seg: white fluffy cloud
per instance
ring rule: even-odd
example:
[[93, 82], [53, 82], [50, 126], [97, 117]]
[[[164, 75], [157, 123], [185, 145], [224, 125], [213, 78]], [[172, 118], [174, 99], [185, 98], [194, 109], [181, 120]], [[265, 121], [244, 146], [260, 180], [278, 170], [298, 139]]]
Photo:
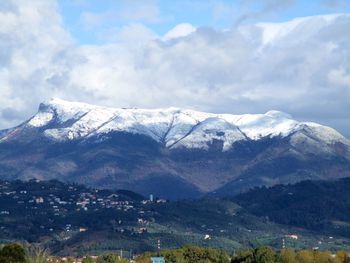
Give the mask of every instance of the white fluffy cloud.
[[17, 124], [36, 112], [37, 105], [43, 100], [53, 97], [117, 107], [164, 107], [171, 106], [186, 107], [206, 111], [235, 113], [262, 112], [272, 109], [285, 111], [300, 119], [313, 120], [339, 128], [344, 133], [350, 136], [350, 114], [350, 36], [346, 33], [350, 27], [350, 15], [321, 16], [299, 19], [280, 24], [268, 24], [246, 25], [222, 31], [215, 30], [211, 28], [195, 28], [187, 24], [178, 26], [164, 36], [158, 36], [142, 24], [133, 24], [107, 32], [111, 40], [106, 45], [78, 45], [64, 28], [56, 4], [50, 1], [13, 1], [11, 5], [0, 5], [0, 126], [4, 128]]
[[1, 119], [0, 126], [5, 127], [12, 125], [23, 119], [24, 116], [28, 115], [28, 111], [32, 112], [39, 99], [43, 99], [50, 91], [48, 87], [48, 81], [51, 77], [54, 71], [58, 70], [59, 66], [55, 62], [59, 57], [61, 52], [64, 53], [71, 40], [69, 34], [61, 27], [61, 18], [57, 12], [57, 5], [51, 1], [8, 1], [0, 5], [0, 105]]
[[183, 23], [179, 24], [165, 34], [162, 39], [164, 41], [169, 41], [169, 40], [187, 36], [196, 31], [196, 28], [192, 25], [188, 23]]

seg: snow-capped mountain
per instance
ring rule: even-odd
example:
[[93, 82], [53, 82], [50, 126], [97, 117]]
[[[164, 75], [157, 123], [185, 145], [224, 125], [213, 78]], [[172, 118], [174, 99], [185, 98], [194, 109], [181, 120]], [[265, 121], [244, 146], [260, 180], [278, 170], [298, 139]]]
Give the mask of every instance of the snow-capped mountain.
[[89, 184], [89, 185], [130, 189], [144, 194], [155, 193], [169, 198], [192, 197], [215, 191], [221, 194], [236, 193], [253, 186], [300, 181], [306, 179], [329, 179], [350, 176], [350, 141], [332, 128], [309, 122], [299, 122], [286, 113], [275, 111], [270, 111], [264, 114], [246, 114], [242, 115], [216, 114], [176, 108], [154, 109], [126, 109], [102, 107], [83, 103], [53, 99], [40, 104], [38, 111], [33, 117], [16, 127], [0, 132], [0, 178], [31, 178], [48, 179], [52, 178]]
[[38, 113], [31, 118], [22, 128], [43, 128], [43, 135], [55, 141], [61, 141], [87, 139], [97, 137], [102, 139], [112, 132], [125, 132], [145, 135], [168, 148], [184, 147], [189, 148], [208, 149], [210, 143], [214, 140], [223, 140], [223, 151], [229, 150], [235, 142], [242, 140], [258, 140], [265, 137], [288, 136], [298, 131], [307, 129], [312, 130], [315, 137], [327, 143], [341, 142], [349, 145], [349, 141], [333, 129], [312, 122], [300, 122], [293, 120], [291, 116], [285, 113], [277, 111], [270, 111], [264, 114], [251, 114], [237, 115], [208, 113], [176, 108], [154, 109], [128, 109], [108, 108], [76, 102], [70, 102], [58, 99], [53, 99], [40, 105]]

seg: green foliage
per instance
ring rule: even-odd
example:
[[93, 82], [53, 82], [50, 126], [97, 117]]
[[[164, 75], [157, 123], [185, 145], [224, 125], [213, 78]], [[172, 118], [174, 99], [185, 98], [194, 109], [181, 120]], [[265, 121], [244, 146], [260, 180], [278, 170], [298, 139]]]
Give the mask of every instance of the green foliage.
[[82, 263], [95, 263], [94, 259], [89, 256], [87, 256], [83, 258]]
[[[161, 255], [164, 256], [166, 262], [169, 263], [229, 263], [230, 261], [228, 255], [224, 252], [220, 250], [209, 248], [205, 248], [193, 246], [186, 246], [180, 249], [168, 250], [161, 251]], [[138, 263], [147, 263], [151, 262], [150, 259], [153, 255], [149, 253], [145, 253], [145, 254], [138, 257], [136, 261]]]
[[141, 254], [143, 255], [139, 255], [136, 259], [136, 262], [139, 263], [152, 263], [151, 260], [151, 258], [152, 254], [148, 252], [145, 253]]
[[33, 246], [28, 246], [27, 250], [26, 251], [26, 263], [48, 263], [49, 261], [49, 255], [47, 251], [39, 246], [31, 245]]
[[332, 257], [330, 252], [322, 251], [318, 252], [315, 252], [314, 255], [314, 261], [320, 263], [328, 263], [333, 262], [333, 257]]
[[[332, 222], [339, 220], [345, 222], [350, 221], [350, 215], [349, 211], [350, 205], [350, 193], [348, 190], [350, 186], [350, 179], [347, 178], [335, 181], [305, 181], [291, 185], [278, 185], [268, 188], [265, 187], [255, 188], [232, 199], [254, 215], [267, 217], [271, 220], [278, 223], [300, 227], [319, 231], [325, 229], [332, 230]], [[340, 230], [339, 234], [346, 236], [350, 236], [350, 229], [344, 233]]]
[[312, 251], [304, 250], [298, 252], [296, 258], [298, 262], [303, 263], [313, 263], [314, 260], [313, 253]]
[[251, 250], [248, 250], [244, 251], [240, 251], [237, 256], [234, 257], [231, 261], [231, 263], [253, 263], [254, 261], [254, 252]]
[[255, 248], [254, 255], [255, 262], [260, 263], [274, 263], [276, 260], [276, 255], [272, 248], [268, 247], [261, 247], [256, 249]]
[[15, 243], [11, 244], [8, 244], [3, 247], [0, 251], [0, 263], [24, 263], [25, 261], [25, 252], [24, 248], [20, 245]]
[[[280, 251], [276, 251], [271, 248], [266, 246], [240, 251], [230, 259], [224, 251], [216, 249], [193, 246], [186, 246], [181, 248], [161, 251], [160, 254], [165, 258], [165, 262], [170, 263], [350, 263], [350, 257], [348, 252], [344, 251], [339, 251], [334, 254], [328, 251], [324, 251], [304, 250], [296, 251], [292, 249], [284, 249]], [[30, 245], [25, 248], [17, 244], [6, 244], [0, 251], [0, 263], [48, 263], [55, 262], [45, 249], [35, 246]], [[121, 259], [119, 255], [115, 253], [107, 253], [99, 257], [95, 260], [88, 256], [84, 257], [82, 263], [129, 263], [128, 259]], [[148, 252], [137, 256], [136, 263], [151, 263], [151, 257], [155, 256], [155, 253]], [[61, 263], [72, 263], [76, 260], [72, 258], [61, 261]]]
[[[98, 190], [90, 189], [80, 185], [67, 184], [56, 181], [32, 181], [24, 182], [18, 181], [0, 182], [0, 202], [3, 210], [10, 212], [0, 217], [0, 223], [3, 227], [0, 231], [0, 237], [4, 240], [26, 240], [30, 242], [42, 242], [52, 251], [82, 256], [86, 254], [100, 254], [106, 251], [116, 251], [120, 249], [139, 252], [155, 250], [155, 240], [162, 239], [162, 248], [170, 248], [179, 247], [189, 244], [198, 246], [215, 247], [229, 251], [246, 246], [266, 245], [275, 247], [279, 246], [282, 233], [286, 233], [286, 227], [289, 231], [303, 236], [303, 240], [288, 245], [298, 248], [312, 247], [315, 243], [316, 238], [313, 232], [305, 231], [275, 224], [267, 219], [254, 216], [231, 200], [227, 199], [206, 198], [199, 200], [184, 200], [175, 202], [159, 203], [143, 203], [138, 196], [126, 191]], [[295, 189], [288, 186], [281, 186], [282, 190], [275, 189], [276, 193], [260, 190], [257, 195], [258, 205], [254, 206], [255, 202], [253, 198], [249, 208], [275, 215], [279, 217], [269, 216], [269, 219], [281, 219], [295, 220], [291, 224], [297, 224], [303, 216], [307, 222], [317, 223], [318, 214], [326, 210], [330, 213], [337, 213], [336, 204], [329, 205], [325, 203], [328, 208], [324, 209], [318, 205], [313, 211], [308, 209], [311, 203], [299, 184]], [[349, 202], [340, 201], [337, 205], [343, 208], [336, 218], [342, 225], [338, 228], [333, 228], [328, 232], [320, 232], [319, 240], [323, 241], [319, 249], [344, 249], [350, 244], [350, 239], [339, 238], [340, 235], [350, 234], [350, 228], [346, 218], [350, 205], [350, 194], [344, 192], [340, 186], [335, 188], [333, 186], [322, 189], [335, 189], [343, 195], [343, 201], [348, 198]], [[93, 198], [107, 200], [109, 196], [114, 196], [111, 201], [127, 201], [134, 208], [128, 209], [111, 209], [99, 202], [90, 201], [87, 212], [75, 204], [85, 195], [95, 197]], [[311, 199], [320, 204], [319, 189], [312, 190], [308, 183], [304, 183], [309, 191], [318, 200]], [[266, 200], [267, 204], [272, 203], [273, 206], [261, 207], [260, 200]], [[324, 234], [335, 237], [332, 242], [326, 242]], [[137, 223], [142, 211], [149, 211], [141, 215], [146, 223]], [[42, 197], [45, 202], [38, 204], [34, 201], [36, 197]], [[350, 183], [340, 181], [340, 183], [334, 182], [335, 185], [344, 184], [349, 189]], [[273, 202], [279, 195], [281, 191], [281, 202]], [[140, 228], [147, 228], [147, 232], [139, 233]], [[292, 213], [299, 211], [296, 215], [288, 216], [287, 212]], [[205, 234], [210, 234], [211, 239], [204, 239]], [[85, 232], [79, 232], [81, 227], [89, 230]], [[301, 211], [300, 207], [303, 204], [307, 205]], [[26, 188], [26, 194], [19, 193]], [[168, 261], [174, 261], [170, 254]], [[325, 200], [334, 200], [328, 198], [328, 191]], [[17, 193], [8, 195], [3, 192]], [[248, 207], [251, 201], [247, 198]], [[56, 205], [49, 204], [53, 200]], [[349, 231], [341, 231], [346, 227]], [[303, 198], [298, 198], [300, 192]], [[70, 229], [65, 228], [70, 224]]]
[[350, 263], [350, 258], [349, 253], [348, 253], [345, 251], [338, 251], [336, 254], [336, 260], [337, 258], [338, 262], [343, 263]]
[[272, 248], [263, 246], [263, 247], [256, 248], [255, 250], [249, 250], [237, 253], [239, 254], [231, 260], [231, 263], [273, 263], [277, 261], [278, 257]]
[[281, 251], [279, 258], [280, 263], [298, 263], [296, 256], [297, 256], [294, 250], [290, 249], [285, 249]]
[[117, 254], [113, 253], [110, 253], [103, 255], [99, 257], [98, 256], [97, 263], [128, 263], [129, 261], [125, 259], [120, 259], [120, 256]]
[[252, 250], [252, 249], [240, 252], [232, 258], [231, 263], [350, 263], [350, 258], [348, 253], [344, 251], [339, 251], [333, 256], [331, 252], [325, 251], [302, 250], [297, 252], [291, 249], [285, 249], [279, 252], [275, 252], [272, 248], [266, 247], [262, 247]]

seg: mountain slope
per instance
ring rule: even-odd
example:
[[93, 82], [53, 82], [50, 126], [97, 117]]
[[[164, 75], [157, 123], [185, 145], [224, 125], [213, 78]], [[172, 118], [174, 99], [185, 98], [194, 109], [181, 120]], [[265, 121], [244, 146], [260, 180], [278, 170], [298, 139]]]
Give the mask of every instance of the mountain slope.
[[215, 114], [175, 108], [147, 110], [141, 109], [118, 109], [101, 107], [87, 104], [54, 99], [40, 105], [38, 113], [30, 119], [17, 127], [0, 132], [0, 177], [8, 179], [27, 179], [32, 178], [49, 179], [56, 178], [62, 180], [79, 182], [94, 186], [134, 190], [146, 195], [151, 193], [171, 199], [196, 197], [209, 192], [220, 194], [235, 194], [254, 186], [294, 182], [307, 179], [331, 179], [350, 176], [350, 142], [333, 129], [314, 123], [294, 121], [288, 114], [276, 111], [270, 111], [264, 114], [247, 114], [243, 115]]

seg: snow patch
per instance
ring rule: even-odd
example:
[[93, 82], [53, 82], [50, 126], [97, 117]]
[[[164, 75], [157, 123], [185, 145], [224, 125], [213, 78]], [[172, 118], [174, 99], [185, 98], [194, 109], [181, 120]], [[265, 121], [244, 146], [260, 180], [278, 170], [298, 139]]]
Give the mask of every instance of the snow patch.
[[38, 112], [34, 117], [29, 120], [28, 125], [35, 127], [41, 127], [46, 125], [53, 119], [54, 115], [52, 112]]

